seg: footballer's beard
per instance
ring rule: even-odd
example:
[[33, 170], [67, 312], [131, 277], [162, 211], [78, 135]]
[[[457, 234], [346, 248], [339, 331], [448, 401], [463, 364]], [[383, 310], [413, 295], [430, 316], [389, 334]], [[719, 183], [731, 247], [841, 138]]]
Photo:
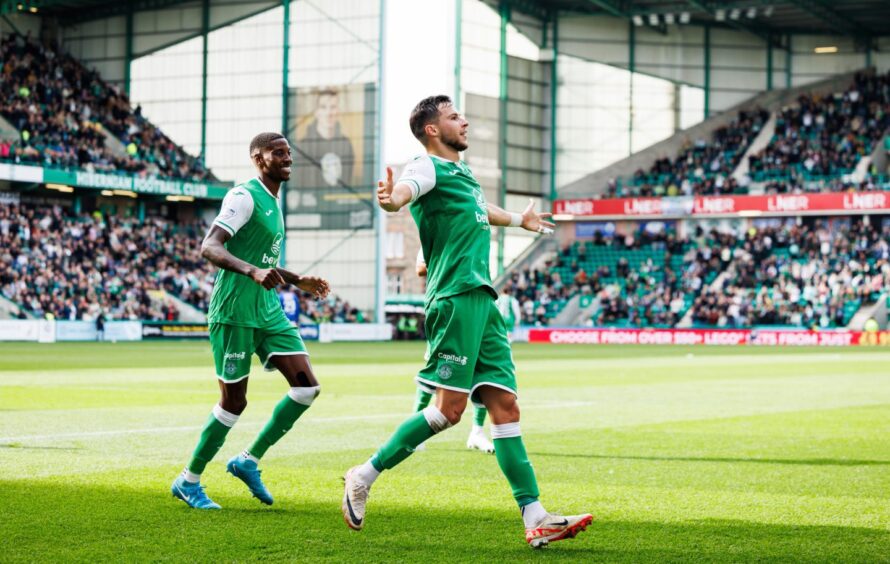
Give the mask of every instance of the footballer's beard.
[[455, 138], [443, 138], [442, 141], [445, 145], [453, 149], [458, 152], [463, 152], [468, 148], [468, 144], [459, 137], [461, 136], [455, 136]]

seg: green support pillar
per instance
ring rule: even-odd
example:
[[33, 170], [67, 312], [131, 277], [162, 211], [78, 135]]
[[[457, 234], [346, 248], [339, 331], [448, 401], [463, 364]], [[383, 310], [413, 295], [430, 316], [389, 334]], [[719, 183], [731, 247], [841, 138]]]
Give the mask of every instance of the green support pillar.
[[210, 0], [203, 0], [202, 5], [202, 37], [203, 41], [202, 48], [202, 86], [201, 109], [201, 148], [200, 153], [205, 166], [207, 166], [206, 149], [207, 127], [207, 86], [208, 64], [208, 42], [210, 11]]
[[705, 25], [704, 30], [704, 115], [705, 119], [710, 118], [711, 77], [711, 59], [710, 30], [710, 25]]
[[628, 154], [633, 154], [633, 149], [634, 115], [635, 111], [634, 104], [634, 84], [635, 62], [635, 26], [632, 21], [628, 21], [628, 41], [629, 45], [628, 60], [628, 67], [630, 72], [629, 83], [629, 102], [628, 125]]
[[872, 58], [872, 40], [870, 37], [866, 39], [865, 54], [865, 67], [868, 68], [872, 67], [873, 63]]
[[[281, 134], [287, 137], [288, 133], [289, 117], [288, 99], [289, 87], [289, 53], [290, 45], [289, 41], [290, 29], [290, 10], [291, 0], [282, 0], [283, 14], [282, 83], [282, 117]], [[286, 218], [286, 201], [287, 183], [281, 183], [279, 194], [282, 216]], [[287, 237], [285, 237], [281, 246], [281, 253], [279, 256], [279, 266], [286, 267], [286, 257]]]
[[140, 224], [144, 223], [145, 219], [145, 204], [144, 200], [140, 199], [137, 204], [137, 218]]
[[[375, 103], [376, 134], [374, 170], [380, 179], [386, 174], [384, 168], [386, 164], [383, 152], [385, 147], [384, 130], [383, 124], [385, 118], [384, 113], [383, 94], [386, 90], [385, 81], [385, 68], [386, 56], [385, 49], [387, 0], [379, 0], [378, 43], [378, 68], [377, 87]], [[375, 323], [385, 323], [386, 318], [385, 311], [387, 278], [386, 273], [386, 249], [387, 218], [386, 213], [378, 206], [374, 204], [375, 216], [376, 239], [375, 266]]]
[[461, 84], [462, 67], [462, 0], [455, 0], [455, 53], [454, 76], [454, 105], [463, 110], [461, 97], [462, 95], [462, 82]]
[[[499, 5], [500, 19], [500, 80], [499, 99], [500, 103], [499, 120], [499, 152], [500, 176], [498, 200], [498, 206], [506, 208], [507, 178], [507, 141], [508, 79], [507, 34], [507, 27], [510, 20], [510, 6], [508, 0], [501, 0]], [[497, 234], [498, 249], [497, 254], [497, 270], [500, 275], [504, 270], [504, 249], [505, 233], [504, 229], [498, 229]]]
[[73, 210], [75, 214], [79, 215], [82, 210], [82, 195], [76, 194], [73, 201]]
[[792, 84], [792, 39], [792, 35], [788, 33], [786, 44], [786, 58], [785, 65], [786, 83], [785, 88], [791, 88]]
[[768, 33], [767, 38], [767, 62], [766, 60], [767, 68], [767, 73], [766, 88], [768, 91], [773, 89], [773, 58], [772, 39], [772, 35]]
[[558, 69], [557, 65], [558, 57], [558, 12], [554, 10], [551, 14], [552, 24], [552, 35], [551, 44], [552, 52], [551, 75], [550, 102], [550, 194], [551, 207], [557, 196], [557, 124], [558, 88]]
[[124, 75], [124, 90], [128, 97], [130, 96], [131, 86], [131, 66], [133, 58], [133, 19], [134, 17], [132, 5], [129, 4], [126, 17], [125, 30], [126, 35], [125, 40], [125, 52]]

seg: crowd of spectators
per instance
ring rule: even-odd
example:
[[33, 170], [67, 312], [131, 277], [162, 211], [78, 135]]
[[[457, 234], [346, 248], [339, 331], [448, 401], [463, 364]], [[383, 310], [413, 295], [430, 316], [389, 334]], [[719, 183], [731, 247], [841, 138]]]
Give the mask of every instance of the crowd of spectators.
[[[579, 295], [582, 308], [595, 302], [591, 324], [597, 326], [675, 327], [689, 311], [691, 323], [701, 326], [734, 327], [777, 325], [817, 328], [844, 326], [860, 303], [872, 301], [885, 292], [890, 292], [890, 225], [879, 227], [860, 222], [830, 225], [818, 221], [814, 226], [798, 225], [755, 229], [743, 234], [697, 228], [688, 238], [681, 239], [670, 233], [623, 235], [597, 233], [593, 240], [565, 247], [538, 269], [525, 268], [516, 272], [505, 284], [520, 303], [523, 325], [548, 326], [553, 316], [549, 304]], [[631, 252], [649, 249], [659, 251], [633, 267], [623, 256], [611, 266], [601, 264], [588, 273], [584, 269], [586, 253], [599, 253], [603, 249]]]
[[[526, 268], [516, 273], [505, 283], [520, 303], [523, 324], [542, 326], [548, 323], [548, 306], [555, 301], [566, 301], [576, 294], [581, 296], [582, 306], [597, 300], [598, 306], [592, 322], [597, 325], [626, 324], [644, 326], [673, 326], [680, 321], [693, 295], [726, 266], [725, 255], [720, 254], [718, 241], [725, 237], [715, 231], [708, 233], [698, 229], [693, 240], [677, 238], [675, 234], [665, 231], [618, 235], [598, 232], [590, 242], [566, 247], [540, 269]], [[614, 266], [600, 265], [587, 272], [585, 268], [587, 253], [597, 253], [601, 248], [622, 251], [658, 250], [659, 259], [649, 258], [634, 267], [623, 257], [617, 260]], [[560, 273], [566, 265], [573, 274], [571, 280], [563, 281]]]
[[769, 145], [761, 151], [749, 158], [750, 174], [756, 180], [836, 176], [852, 172], [861, 158], [870, 153], [890, 127], [890, 73], [882, 75], [857, 74], [852, 85], [845, 92], [825, 96], [801, 95], [795, 105], [782, 109], [777, 116], [775, 133]]
[[151, 291], [164, 290], [200, 309], [206, 309], [209, 293], [212, 287], [213, 271], [199, 255], [199, 242], [203, 226], [199, 223], [180, 225], [155, 217], [142, 222], [98, 214], [75, 214], [58, 206], [33, 206], [0, 204], [0, 292], [33, 316], [70, 320], [91, 320], [102, 314], [106, 319], [176, 321], [180, 313], [173, 300], [152, 299]]
[[[165, 296], [174, 296], [201, 311], [207, 312], [217, 269], [200, 256], [200, 243], [207, 226], [201, 221], [178, 223], [152, 216], [141, 221], [94, 213], [75, 213], [62, 207], [0, 204], [0, 294], [23, 307], [28, 314], [40, 318], [50, 315], [56, 319], [73, 320], [92, 320], [100, 315], [109, 320], [152, 320], [177, 321], [181, 314], [174, 301]], [[314, 322], [364, 322], [365, 318], [362, 312], [339, 297], [331, 295], [324, 300], [316, 300], [306, 293], [298, 292], [302, 320]]]
[[[0, 114], [19, 131], [19, 139], [0, 141], [0, 159], [45, 166], [107, 172], [117, 171], [141, 175], [193, 180], [205, 180], [213, 178], [200, 160], [191, 156], [142, 116], [140, 107], [132, 108], [127, 96], [102, 80], [98, 74], [58, 48], [32, 41], [26, 36], [11, 34], [0, 39], [0, 61], [2, 65], [0, 84]], [[115, 152], [107, 145], [103, 126], [121, 141], [126, 150]]]
[[747, 233], [741, 243], [732, 250], [732, 260], [720, 289], [707, 289], [697, 297], [693, 306], [693, 320], [699, 324], [723, 327], [746, 327], [754, 325], [785, 325], [812, 328], [825, 328], [845, 325], [851, 312], [845, 306], [875, 299], [880, 293], [890, 290], [890, 226], [882, 228], [860, 222], [831, 229], [824, 224], [769, 228]]
[[737, 193], [743, 190], [731, 175], [749, 146], [769, 118], [769, 112], [761, 109], [742, 111], [727, 125], [716, 129], [710, 140], [700, 138], [686, 144], [676, 158], [659, 158], [648, 171], [638, 170], [630, 181], [621, 186], [613, 179], [607, 187], [607, 197], [630, 196], [656, 196], [722, 195]]

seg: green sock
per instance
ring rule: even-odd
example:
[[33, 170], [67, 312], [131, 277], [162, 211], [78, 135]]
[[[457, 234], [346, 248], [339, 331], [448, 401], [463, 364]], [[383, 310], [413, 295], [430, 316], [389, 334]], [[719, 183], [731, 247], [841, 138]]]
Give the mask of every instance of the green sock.
[[[433, 405], [423, 411], [415, 413], [401, 424], [387, 442], [383, 445], [371, 459], [371, 463], [377, 471], [393, 468], [411, 454], [418, 445], [424, 442], [438, 432], [449, 426], [447, 420]], [[435, 419], [438, 429], [434, 431], [427, 419], [427, 413], [431, 409], [437, 415]]]
[[258, 459], [262, 457], [268, 449], [284, 436], [293, 426], [296, 421], [310, 406], [317, 392], [317, 387], [311, 388], [295, 388], [296, 392], [290, 392], [276, 405], [271, 418], [263, 428], [254, 442], [247, 450], [250, 454]]
[[486, 408], [482, 407], [475, 407], [474, 416], [474, 425], [481, 427], [483, 426], [488, 412]]
[[188, 470], [193, 473], [198, 475], [202, 474], [206, 466], [213, 458], [221, 448], [231, 427], [224, 424], [215, 416], [216, 407], [209, 417], [202, 431], [197, 445], [188, 466]]
[[422, 388], [418, 387], [416, 392], [416, 396], [413, 411], [418, 412], [422, 410], [429, 405], [431, 399], [433, 394], [428, 392]]
[[497, 438], [493, 440], [497, 460], [501, 469], [511, 486], [513, 497], [521, 507], [538, 500], [539, 492], [533, 468], [528, 458], [521, 436], [515, 436], [507, 438]]

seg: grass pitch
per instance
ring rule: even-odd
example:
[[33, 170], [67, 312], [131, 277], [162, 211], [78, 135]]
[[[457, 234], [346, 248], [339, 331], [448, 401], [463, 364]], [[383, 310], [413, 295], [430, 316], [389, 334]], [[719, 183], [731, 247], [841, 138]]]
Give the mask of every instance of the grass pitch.
[[412, 378], [421, 363], [422, 343], [308, 345], [323, 394], [287, 436], [267, 454], [261, 467], [276, 504], [267, 508], [251, 497], [242, 483], [224, 473], [224, 462], [251, 442], [287, 388], [283, 378], [255, 367], [249, 391], [250, 405], [203, 477], [209, 495], [224, 507], [219, 513], [191, 510], [170, 496], [169, 485], [184, 465], [218, 393], [207, 342], [143, 343], [127, 344], [0, 344], [0, 561], [443, 561], [728, 561], [890, 561], [890, 353], [879, 350], [640, 347], [516, 345], [524, 437], [537, 472], [545, 506], [554, 511], [595, 513], [597, 520], [585, 534], [536, 553], [524, 544], [522, 523], [494, 457], [463, 449], [470, 417], [379, 480], [372, 491], [365, 531], [348, 531], [339, 513], [342, 472], [367, 458], [410, 411], [414, 392]]

